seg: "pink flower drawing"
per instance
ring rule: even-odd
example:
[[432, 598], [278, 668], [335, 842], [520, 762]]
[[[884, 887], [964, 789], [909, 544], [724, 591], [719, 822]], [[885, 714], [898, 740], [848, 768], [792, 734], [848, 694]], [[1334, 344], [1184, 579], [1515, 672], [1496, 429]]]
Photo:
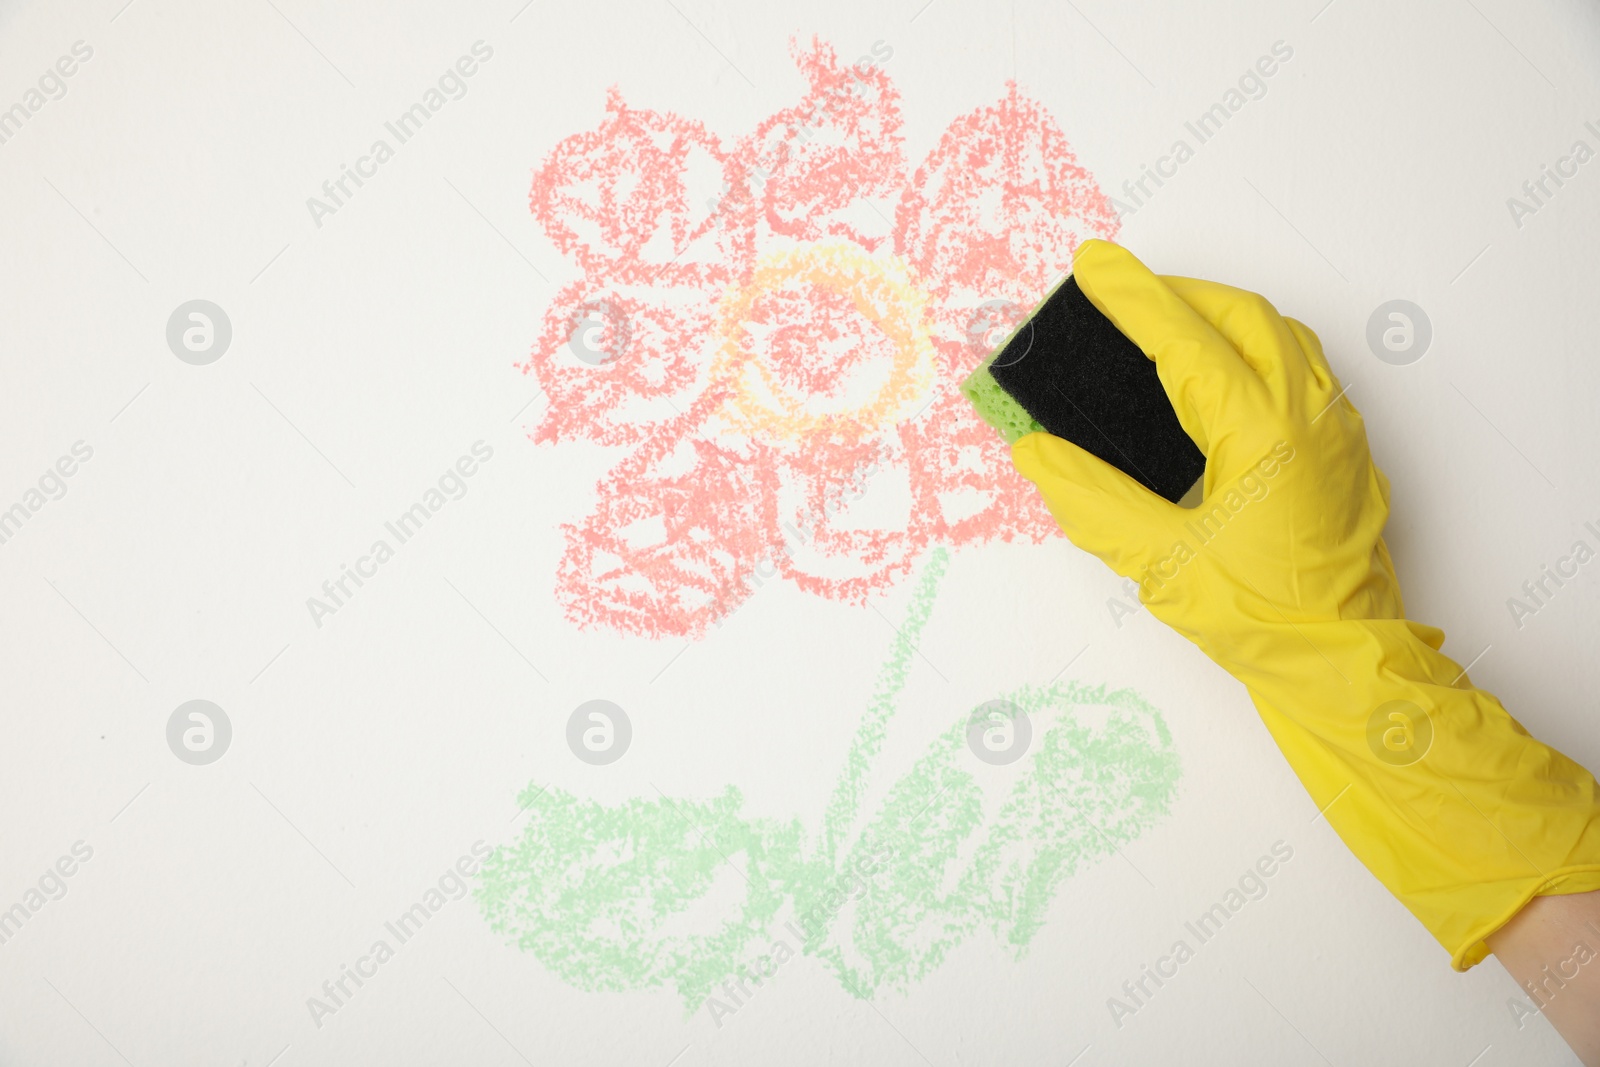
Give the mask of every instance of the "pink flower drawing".
[[587, 517], [562, 525], [565, 546], [553, 587], [573, 623], [651, 637], [700, 637], [766, 582], [785, 581], [810, 594], [858, 605], [904, 576], [927, 546], [1042, 539], [1056, 529], [1032, 487], [1014, 471], [1003, 441], [979, 420], [955, 387], [1066, 270], [1081, 239], [1115, 236], [1118, 216], [1049, 113], [1011, 82], [997, 102], [954, 119], [914, 172], [906, 169], [899, 93], [886, 72], [891, 59], [841, 64], [829, 44], [816, 40], [790, 48], [809, 90], [730, 145], [697, 121], [629, 106], [613, 86], [600, 125], [558, 143], [534, 174], [530, 210], [579, 275], [553, 296], [523, 372], [536, 377], [549, 401], [529, 437], [543, 447], [585, 441], [618, 452]]

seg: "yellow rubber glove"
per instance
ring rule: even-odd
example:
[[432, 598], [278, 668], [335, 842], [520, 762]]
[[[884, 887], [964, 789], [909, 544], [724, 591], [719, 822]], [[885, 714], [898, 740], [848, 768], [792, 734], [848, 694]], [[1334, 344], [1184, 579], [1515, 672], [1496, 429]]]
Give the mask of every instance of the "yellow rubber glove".
[[1151, 357], [1184, 428], [1207, 457], [1203, 502], [1193, 511], [1177, 507], [1073, 443], [1039, 432], [1013, 444], [1014, 466], [1039, 489], [1067, 537], [1140, 586], [1140, 601], [1246, 686], [1267, 728], [1316, 804], [1353, 852], [1444, 946], [1459, 971], [1489, 955], [1485, 940], [1535, 896], [1600, 890], [1600, 790], [1587, 770], [1530, 736], [1493, 695], [1472, 686], [1461, 667], [1440, 652], [1443, 632], [1405, 619], [1400, 589], [1383, 537], [1390, 486], [1369, 455], [1363, 421], [1332, 373], [1315, 334], [1255, 294], [1211, 282], [1154, 275], [1128, 251], [1095, 239], [1080, 246], [1073, 270], [1088, 299]]

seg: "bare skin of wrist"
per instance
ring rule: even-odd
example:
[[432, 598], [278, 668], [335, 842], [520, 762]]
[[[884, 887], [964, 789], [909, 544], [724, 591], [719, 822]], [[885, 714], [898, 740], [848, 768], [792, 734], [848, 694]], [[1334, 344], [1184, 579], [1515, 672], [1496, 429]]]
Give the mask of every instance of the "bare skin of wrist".
[[1600, 1067], [1600, 891], [1577, 894], [1535, 897], [1511, 921], [1486, 939], [1492, 952], [1586, 1067]]

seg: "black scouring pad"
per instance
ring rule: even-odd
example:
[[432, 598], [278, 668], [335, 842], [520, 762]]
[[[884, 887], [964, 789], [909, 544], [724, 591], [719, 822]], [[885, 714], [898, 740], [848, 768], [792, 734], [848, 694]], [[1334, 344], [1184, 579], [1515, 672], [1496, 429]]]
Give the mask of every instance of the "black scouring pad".
[[1027, 433], [1043, 430], [1074, 443], [1116, 467], [1170, 501], [1178, 502], [1202, 475], [1206, 459], [1181, 426], [1157, 374], [1155, 363], [1092, 304], [1069, 274], [960, 386], [983, 419], [1011, 443]]

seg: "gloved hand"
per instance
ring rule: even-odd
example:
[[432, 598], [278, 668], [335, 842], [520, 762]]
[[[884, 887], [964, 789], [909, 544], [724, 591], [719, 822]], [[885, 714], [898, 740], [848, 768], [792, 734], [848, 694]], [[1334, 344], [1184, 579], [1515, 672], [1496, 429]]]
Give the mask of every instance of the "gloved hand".
[[1139, 585], [1141, 602], [1246, 686], [1265, 724], [1319, 809], [1355, 854], [1446, 948], [1456, 969], [1465, 970], [1489, 954], [1484, 940], [1537, 895], [1600, 890], [1600, 790], [1587, 770], [1530, 736], [1493, 695], [1472, 686], [1460, 666], [1441, 653], [1442, 631], [1406, 620], [1400, 590], [1382, 533], [1388, 513], [1389, 483], [1370, 458], [1363, 421], [1332, 373], [1315, 334], [1255, 294], [1211, 282], [1154, 275], [1125, 249], [1094, 239], [1079, 246], [1073, 270], [1088, 299], [1151, 357], [1184, 428], [1207, 457], [1203, 502], [1193, 511], [1177, 507], [1076, 445], [1045, 433], [1027, 434], [1011, 448], [1016, 468], [1036, 484], [1067, 537]]

